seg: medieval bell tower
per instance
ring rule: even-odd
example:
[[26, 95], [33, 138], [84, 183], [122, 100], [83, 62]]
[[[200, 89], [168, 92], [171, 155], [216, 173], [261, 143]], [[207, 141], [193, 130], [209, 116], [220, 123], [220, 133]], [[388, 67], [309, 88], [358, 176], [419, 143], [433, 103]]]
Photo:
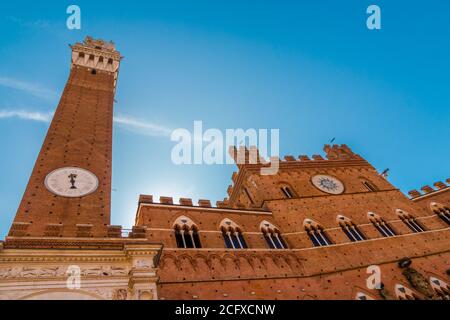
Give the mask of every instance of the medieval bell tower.
[[106, 226], [110, 225], [110, 204], [113, 110], [114, 96], [121, 56], [113, 44], [87, 37], [85, 41], [72, 46], [72, 58], [70, 75], [39, 155], [10, 232], [9, 236], [42, 237], [49, 236], [72, 237], [82, 234], [87, 237], [104, 237], [107, 231]]
[[71, 46], [72, 54], [69, 77], [11, 228], [5, 241], [0, 241], [0, 300], [9, 299], [111, 299], [142, 300], [157, 299], [156, 276], [157, 259], [161, 250], [161, 244], [149, 242], [145, 227], [134, 226], [130, 232], [123, 232], [122, 227], [110, 224], [113, 104], [121, 56], [112, 43], [87, 37], [83, 43], [77, 43]]

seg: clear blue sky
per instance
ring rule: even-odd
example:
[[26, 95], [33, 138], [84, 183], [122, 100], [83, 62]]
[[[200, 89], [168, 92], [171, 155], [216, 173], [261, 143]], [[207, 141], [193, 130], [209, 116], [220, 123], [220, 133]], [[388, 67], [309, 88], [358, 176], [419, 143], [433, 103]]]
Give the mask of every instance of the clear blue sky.
[[[139, 193], [218, 200], [225, 196], [234, 166], [174, 166], [169, 157], [174, 144], [163, 132], [179, 127], [192, 128], [194, 120], [202, 120], [206, 128], [280, 128], [281, 155], [317, 154], [333, 136], [337, 143], [345, 143], [369, 160], [378, 170], [391, 169], [390, 181], [405, 192], [450, 177], [450, 78], [450, 2], [439, 0], [417, 1], [190, 1], [0, 1], [0, 237], [5, 236], [14, 216], [48, 127], [48, 117], [56, 106], [69, 73], [70, 51], [68, 44], [81, 40], [87, 35], [115, 41], [125, 58], [122, 63], [117, 93], [116, 116], [134, 120], [134, 124], [115, 126], [113, 156], [113, 223], [132, 226]], [[82, 30], [70, 32], [65, 26], [67, 5], [77, 3], [82, 9]], [[382, 8], [382, 31], [369, 31], [366, 27], [366, 7], [374, 2]]]

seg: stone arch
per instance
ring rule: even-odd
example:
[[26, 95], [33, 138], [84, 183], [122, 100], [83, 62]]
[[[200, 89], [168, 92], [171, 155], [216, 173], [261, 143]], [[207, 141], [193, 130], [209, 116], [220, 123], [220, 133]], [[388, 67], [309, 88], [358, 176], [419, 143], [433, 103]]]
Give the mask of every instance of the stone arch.
[[192, 230], [193, 227], [198, 228], [191, 218], [190, 218], [186, 216], [182, 215], [178, 217], [175, 220], [173, 224], [173, 228], [177, 228], [177, 227], [181, 229], [187, 228], [188, 230]]
[[277, 232], [279, 232], [279, 230], [276, 226], [269, 222], [265, 220], [263, 220], [260, 224], [260, 228], [263, 233], [266, 232], [272, 233]]
[[242, 232], [242, 228], [236, 223], [230, 219], [228, 218], [224, 218], [219, 224], [219, 229], [233, 232], [237, 231], [238, 232]]
[[399, 300], [419, 300], [419, 296], [413, 291], [407, 287], [401, 284], [396, 284], [394, 290], [396, 295]]
[[447, 283], [441, 279], [435, 276], [430, 276], [429, 281], [432, 288], [437, 295], [439, 297], [444, 300], [449, 300], [450, 298], [450, 287], [448, 283]]

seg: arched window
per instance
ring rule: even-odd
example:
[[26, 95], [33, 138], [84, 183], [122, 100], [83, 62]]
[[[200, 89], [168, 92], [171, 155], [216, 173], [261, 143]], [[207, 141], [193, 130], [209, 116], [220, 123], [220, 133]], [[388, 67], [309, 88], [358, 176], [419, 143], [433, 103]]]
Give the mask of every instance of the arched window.
[[384, 221], [381, 217], [376, 214], [372, 212], [368, 212], [368, 217], [371, 222], [380, 233], [385, 237], [397, 236], [395, 232], [389, 224]]
[[176, 241], [178, 248], [201, 248], [200, 238], [199, 238], [197, 226], [194, 224], [192, 220], [184, 216], [180, 216], [182, 217], [177, 218], [174, 224], [174, 228]]
[[329, 238], [324, 231], [323, 227], [318, 224], [312, 220], [308, 219], [305, 219], [303, 225], [306, 231], [314, 246], [327, 246], [332, 244], [332, 243]]
[[363, 181], [362, 179], [362, 183], [367, 190], [371, 192], [379, 191], [378, 190], [378, 189], [372, 182], [368, 182], [370, 181], [364, 179]]
[[341, 227], [343, 231], [352, 242], [354, 242], [366, 240], [366, 238], [364, 235], [352, 221], [346, 217], [341, 215], [337, 215], [337, 221]]
[[224, 240], [226, 248], [233, 249], [244, 249], [248, 248], [248, 247], [242, 234], [240, 227], [232, 221], [228, 219], [224, 219], [221, 223], [220, 226]]
[[356, 297], [355, 295], [355, 300], [375, 300], [375, 299], [368, 295], [362, 292], [357, 292]]
[[436, 293], [439, 298], [443, 300], [450, 300], [450, 286], [445, 282], [441, 280], [434, 277], [430, 277], [430, 282], [431, 286]]
[[266, 221], [263, 221], [260, 226], [261, 230], [268, 245], [270, 249], [286, 249], [288, 248], [279, 231], [274, 225]]
[[433, 212], [438, 215], [441, 219], [449, 225], [450, 225], [450, 209], [447, 207], [441, 204], [434, 202], [433, 201], [430, 205]]
[[290, 199], [295, 197], [296, 196], [292, 188], [292, 187], [287, 184], [282, 184], [281, 186], [280, 184], [280, 189], [285, 198]]
[[409, 213], [399, 209], [397, 209], [396, 212], [397, 214], [400, 218], [412, 231], [416, 233], [423, 232], [425, 231], [425, 229], [420, 223], [416, 221], [414, 217], [409, 214]]
[[420, 300], [418, 296], [410, 289], [400, 284], [396, 284], [395, 289], [395, 293], [398, 299], [403, 300]]

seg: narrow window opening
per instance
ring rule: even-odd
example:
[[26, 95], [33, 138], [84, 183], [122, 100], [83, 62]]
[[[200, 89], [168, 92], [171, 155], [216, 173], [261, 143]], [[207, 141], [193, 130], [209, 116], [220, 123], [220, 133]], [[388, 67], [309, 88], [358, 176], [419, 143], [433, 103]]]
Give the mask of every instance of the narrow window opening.
[[374, 185], [367, 181], [363, 181], [363, 185], [365, 186], [367, 190], [373, 192], [378, 191], [378, 190]]
[[284, 194], [286, 198], [290, 199], [294, 197], [292, 192], [289, 187], [285, 186], [284, 185], [281, 189], [282, 193]]

